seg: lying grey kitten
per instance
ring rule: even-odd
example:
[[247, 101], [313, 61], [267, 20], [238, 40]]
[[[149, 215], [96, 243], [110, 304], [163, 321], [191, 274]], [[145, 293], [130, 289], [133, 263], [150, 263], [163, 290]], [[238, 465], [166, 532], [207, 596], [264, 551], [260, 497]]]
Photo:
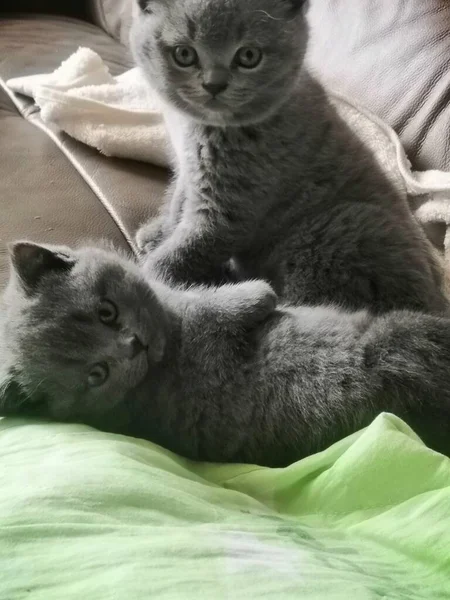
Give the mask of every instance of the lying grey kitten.
[[368, 307], [377, 312], [399, 307], [432, 311], [446, 310], [448, 303], [440, 289], [442, 273], [429, 245], [406, 205], [376, 164], [371, 152], [356, 138], [329, 103], [323, 90], [303, 66], [307, 36], [307, 26], [301, 0], [140, 0], [141, 11], [134, 24], [130, 39], [137, 62], [162, 100], [174, 151], [175, 179], [170, 193], [172, 198], [162, 216], [139, 231], [138, 243], [146, 254], [146, 269], [174, 280], [207, 282], [215, 277], [217, 267], [233, 257], [239, 278], [261, 278], [270, 281], [283, 301], [293, 304], [335, 303], [348, 308]]
[[189, 458], [213, 461], [243, 461], [275, 466], [287, 464], [320, 449], [368, 424], [382, 411], [391, 411], [408, 421], [432, 448], [450, 453], [450, 320], [403, 311], [376, 317], [364, 311], [351, 314], [332, 308], [276, 308], [276, 297], [267, 282], [251, 281], [215, 288], [176, 290], [156, 281], [148, 283], [137, 265], [117, 255], [97, 249], [68, 250], [18, 243], [12, 249], [12, 277], [3, 299], [0, 357], [0, 414], [32, 414], [62, 420], [83, 422], [111, 431], [147, 438]]

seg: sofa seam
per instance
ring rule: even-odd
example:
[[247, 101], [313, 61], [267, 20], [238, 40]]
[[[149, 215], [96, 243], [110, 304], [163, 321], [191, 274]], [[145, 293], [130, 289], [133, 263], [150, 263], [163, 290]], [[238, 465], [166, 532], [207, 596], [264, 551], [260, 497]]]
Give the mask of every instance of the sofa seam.
[[99, 187], [80, 164], [78, 160], [69, 152], [63, 146], [56, 133], [46, 126], [35, 114], [28, 119], [31, 123], [45, 133], [55, 144], [66, 157], [94, 194], [98, 201], [109, 215], [121, 233], [123, 237], [133, 254], [136, 255], [136, 247], [132, 239], [124, 228], [118, 215]]
[[122, 235], [125, 241], [134, 255], [138, 255], [137, 247], [133, 240], [128, 234], [116, 212], [96, 183], [92, 179], [74, 156], [66, 150], [55, 132], [45, 125], [39, 117], [39, 113], [33, 113], [30, 115], [26, 116], [17, 101], [14, 94], [10, 91], [2, 77], [0, 77], [0, 86], [10, 99], [17, 110], [19, 115], [46, 134], [60, 150], [75, 169], [78, 174], [89, 187], [106, 212], [107, 212]]

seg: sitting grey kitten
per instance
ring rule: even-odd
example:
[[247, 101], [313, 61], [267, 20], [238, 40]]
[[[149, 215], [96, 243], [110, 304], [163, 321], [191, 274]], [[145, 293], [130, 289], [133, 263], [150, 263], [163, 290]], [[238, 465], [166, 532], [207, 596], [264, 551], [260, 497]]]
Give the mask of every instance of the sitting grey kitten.
[[368, 424], [382, 411], [391, 411], [409, 422], [431, 447], [448, 454], [450, 450], [450, 320], [406, 311], [393, 312], [385, 316], [373, 316], [365, 311], [350, 313], [330, 307], [276, 308], [276, 297], [270, 286], [262, 281], [251, 281], [215, 288], [173, 289], [158, 281], [147, 282], [140, 267], [125, 258], [99, 249], [68, 250], [21, 242], [12, 248], [12, 275], [3, 299], [0, 327], [0, 414], [36, 415], [61, 420], [83, 422], [110, 431], [146, 438], [189, 458], [212, 461], [243, 461], [275, 466], [284, 465], [321, 449]]
[[216, 269], [232, 257], [239, 278], [262, 278], [272, 283], [282, 301], [295, 305], [333, 303], [348, 308], [366, 307], [378, 312], [400, 307], [428, 311], [445, 311], [449, 304], [441, 291], [442, 269], [408, 207], [378, 167], [370, 151], [352, 133], [328, 101], [324, 91], [303, 66], [308, 31], [301, 0], [140, 0], [140, 13], [135, 20], [130, 39], [136, 60], [162, 100], [174, 151], [175, 178], [171, 190], [171, 200], [160, 218], [142, 227], [137, 241], [146, 256], [146, 270], [176, 281], [207, 282], [216, 278]]

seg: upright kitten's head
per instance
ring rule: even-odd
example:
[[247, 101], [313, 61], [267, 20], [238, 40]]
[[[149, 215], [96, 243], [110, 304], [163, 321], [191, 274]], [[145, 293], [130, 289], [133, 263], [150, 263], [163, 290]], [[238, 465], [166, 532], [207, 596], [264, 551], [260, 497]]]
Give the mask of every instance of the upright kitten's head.
[[139, 10], [131, 32], [130, 40], [136, 61], [148, 78], [152, 86], [164, 100], [198, 120], [209, 125], [240, 125], [261, 121], [271, 114], [285, 101], [296, 84], [306, 48], [307, 28], [302, 8], [306, 0], [138, 0]]
[[57, 419], [82, 420], [84, 414], [95, 416], [104, 413], [121, 401], [144, 380], [152, 367], [163, 358], [167, 323], [165, 312], [155, 295], [143, 279], [136, 264], [117, 254], [94, 248], [73, 251], [66, 248], [46, 247], [20, 241], [11, 247], [11, 278], [3, 297], [0, 318], [0, 414], [25, 414], [34, 412]]

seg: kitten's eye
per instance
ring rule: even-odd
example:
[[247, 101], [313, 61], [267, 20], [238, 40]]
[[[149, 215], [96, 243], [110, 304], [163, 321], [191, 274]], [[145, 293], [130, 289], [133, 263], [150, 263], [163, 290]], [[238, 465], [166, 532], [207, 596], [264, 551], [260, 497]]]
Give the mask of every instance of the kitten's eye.
[[107, 363], [98, 363], [92, 367], [87, 379], [89, 387], [98, 387], [104, 384], [108, 378], [109, 374], [109, 369]]
[[235, 59], [237, 65], [247, 69], [252, 69], [257, 67], [261, 61], [263, 56], [261, 50], [257, 48], [247, 47], [243, 47], [236, 52]]
[[107, 325], [110, 325], [115, 323], [118, 317], [118, 310], [115, 304], [108, 300], [101, 300], [98, 310], [98, 316], [101, 322]]
[[177, 65], [185, 68], [190, 67], [196, 64], [198, 60], [198, 56], [196, 51], [193, 47], [185, 45], [181, 45], [175, 47], [172, 52], [173, 58]]

